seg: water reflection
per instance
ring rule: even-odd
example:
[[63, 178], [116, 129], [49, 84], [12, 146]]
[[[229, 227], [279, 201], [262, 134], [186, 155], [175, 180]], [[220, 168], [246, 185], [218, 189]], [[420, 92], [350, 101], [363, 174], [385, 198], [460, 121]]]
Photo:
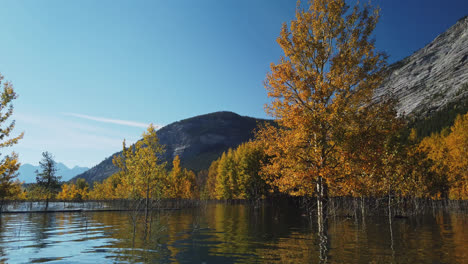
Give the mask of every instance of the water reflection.
[[122, 212], [37, 214], [3, 214], [0, 221], [0, 262], [17, 263], [49, 262], [58, 263], [196, 263], [400, 263], [459, 263], [467, 260], [468, 236], [466, 237], [467, 215], [442, 213], [405, 219], [393, 219], [390, 229], [387, 217], [360, 219], [333, 217], [324, 222], [322, 227], [290, 206], [265, 206], [256, 207], [241, 205], [211, 204], [199, 208], [175, 211], [167, 211], [151, 214], [150, 222], [145, 224], [144, 217], [133, 217], [130, 213]]

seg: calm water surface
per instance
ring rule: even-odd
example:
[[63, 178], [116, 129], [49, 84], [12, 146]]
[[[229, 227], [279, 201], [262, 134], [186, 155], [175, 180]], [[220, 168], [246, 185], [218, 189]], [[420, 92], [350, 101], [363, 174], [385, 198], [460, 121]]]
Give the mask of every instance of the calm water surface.
[[151, 224], [140, 222], [133, 226], [133, 217], [127, 212], [26, 214], [1, 214], [0, 231], [0, 262], [11, 263], [159, 263], [371, 263], [468, 263], [468, 217], [462, 214], [450, 213], [438, 213], [406, 219], [394, 219], [391, 230], [387, 217], [375, 217], [357, 221], [343, 217], [330, 218], [325, 233], [318, 234], [316, 223], [292, 208], [275, 208], [268, 206], [257, 208], [246, 205], [211, 204], [200, 208], [175, 211], [167, 211], [153, 214]]

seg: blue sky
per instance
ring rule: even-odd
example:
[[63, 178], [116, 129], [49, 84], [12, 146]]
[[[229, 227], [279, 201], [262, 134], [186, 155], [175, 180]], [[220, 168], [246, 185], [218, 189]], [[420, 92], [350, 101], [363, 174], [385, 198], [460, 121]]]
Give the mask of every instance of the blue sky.
[[[25, 131], [25, 137], [13, 150], [19, 153], [21, 162], [37, 164], [43, 151], [51, 151], [57, 160], [69, 166], [93, 166], [120, 149], [122, 140], [136, 141], [149, 123], [163, 125], [196, 115], [223, 110], [233, 111], [243, 115], [266, 118], [262, 107], [268, 100], [262, 84], [271, 62], [278, 62], [281, 52], [276, 40], [282, 23], [293, 19], [296, 4], [294, 0], [202, 0], [166, 1], [152, 0], [144, 1], [86, 0], [74, 1], [0, 0], [0, 73], [13, 83], [19, 97], [15, 102], [16, 132]], [[381, 19], [376, 32], [377, 48], [390, 54], [389, 62], [393, 62], [405, 57], [430, 42], [468, 12], [468, 0], [394, 0], [373, 1], [382, 8]]]

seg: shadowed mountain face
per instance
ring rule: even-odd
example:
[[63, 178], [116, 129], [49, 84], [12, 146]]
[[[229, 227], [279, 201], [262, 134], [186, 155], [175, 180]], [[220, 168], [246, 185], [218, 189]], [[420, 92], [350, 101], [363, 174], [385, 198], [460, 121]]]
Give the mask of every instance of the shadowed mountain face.
[[392, 64], [389, 68], [390, 73], [383, 86], [376, 90], [376, 96], [378, 97], [384, 94], [391, 94], [398, 99], [398, 110], [399, 114], [423, 117], [439, 111], [448, 105], [455, 103], [459, 104], [467, 101], [468, 93], [468, 15], [460, 20], [446, 31], [438, 36], [430, 43], [410, 56], [396, 63]]
[[[389, 67], [389, 75], [382, 86], [376, 90], [376, 99], [387, 94], [398, 100], [397, 111], [413, 120], [412, 126], [424, 132], [424, 136], [451, 124], [456, 115], [466, 113], [468, 105], [468, 16], [461, 19], [455, 24], [429, 44], [412, 55], [394, 64]], [[260, 120], [253, 118], [240, 116], [231, 112], [218, 112], [191, 118], [170, 124], [160, 129], [158, 135], [162, 144], [166, 146], [166, 153], [163, 160], [170, 162], [176, 154], [181, 158], [182, 166], [197, 171], [208, 168], [212, 161], [216, 159], [222, 152], [235, 147], [253, 137], [253, 131]], [[118, 170], [112, 163], [112, 157], [120, 152], [113, 155], [91, 169], [78, 176], [90, 182], [103, 180]]]
[[[208, 169], [212, 161], [216, 159], [225, 151], [253, 138], [255, 130], [260, 123], [270, 121], [243, 116], [230, 112], [217, 112], [213, 113], [194, 117], [170, 124], [158, 130], [157, 133], [161, 144], [165, 146], [166, 151], [163, 157], [169, 164], [175, 156], [179, 155], [183, 167], [196, 171]], [[112, 158], [122, 152], [119, 152], [114, 154], [89, 170], [75, 177], [76, 178], [83, 178], [90, 182], [103, 180], [115, 173], [117, 169], [112, 163]]]

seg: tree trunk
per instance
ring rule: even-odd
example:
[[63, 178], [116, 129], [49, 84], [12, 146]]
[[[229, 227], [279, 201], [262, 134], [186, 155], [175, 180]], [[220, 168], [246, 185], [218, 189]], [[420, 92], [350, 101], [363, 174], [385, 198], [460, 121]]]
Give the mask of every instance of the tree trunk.
[[322, 177], [319, 177], [317, 183], [317, 211], [319, 244], [320, 252], [320, 259], [321, 263], [326, 263], [328, 259], [328, 249], [329, 251], [328, 242], [328, 220], [327, 218], [328, 208], [327, 204], [328, 200], [328, 187], [325, 181]]
[[361, 216], [363, 225], [365, 225], [365, 199], [362, 195], [361, 197]]
[[48, 194], [46, 198], [46, 202], [45, 211], [47, 211], [48, 210], [49, 198]]
[[320, 176], [318, 177], [317, 186], [317, 214], [319, 219], [319, 223], [321, 222], [320, 221], [326, 218], [328, 209], [327, 203], [328, 201], [328, 188], [327, 184], [324, 179]]
[[147, 184], [146, 193], [145, 210], [145, 222], [149, 221], [148, 220], [149, 203], [149, 190], [150, 192], [149, 181]]

